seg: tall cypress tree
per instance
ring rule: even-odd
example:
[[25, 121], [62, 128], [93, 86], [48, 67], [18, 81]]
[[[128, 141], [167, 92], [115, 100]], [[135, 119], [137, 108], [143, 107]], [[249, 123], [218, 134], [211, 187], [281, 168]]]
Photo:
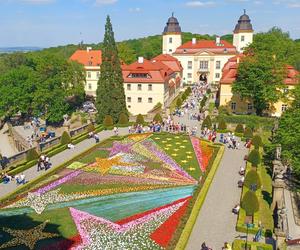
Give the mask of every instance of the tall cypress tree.
[[126, 106], [122, 72], [117, 49], [116, 42], [115, 44], [114, 34], [109, 16], [107, 16], [105, 28], [105, 33], [102, 48], [102, 57], [101, 72], [100, 77], [98, 83], [97, 92], [96, 105], [98, 112], [97, 122], [102, 123], [106, 115], [109, 115], [113, 117], [114, 123], [117, 123], [119, 117], [121, 113], [128, 113]]

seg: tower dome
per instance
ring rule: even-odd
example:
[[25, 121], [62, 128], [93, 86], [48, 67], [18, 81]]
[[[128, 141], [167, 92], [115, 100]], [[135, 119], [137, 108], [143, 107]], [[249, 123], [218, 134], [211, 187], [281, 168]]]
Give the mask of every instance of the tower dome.
[[238, 21], [238, 24], [235, 26], [234, 33], [238, 33], [247, 31], [249, 32], [253, 32], [253, 28], [251, 23], [251, 19], [249, 17], [246, 13], [246, 10], [244, 10], [244, 14], [241, 16], [240, 17]]
[[169, 18], [167, 23], [164, 29], [164, 34], [169, 33], [181, 33], [181, 28], [177, 19], [177, 18], [174, 17], [174, 13], [171, 14], [173, 15]]

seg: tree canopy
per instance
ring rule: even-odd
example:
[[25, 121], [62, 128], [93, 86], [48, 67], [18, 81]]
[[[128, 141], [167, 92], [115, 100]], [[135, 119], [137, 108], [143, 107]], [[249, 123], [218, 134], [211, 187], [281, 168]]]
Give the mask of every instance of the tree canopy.
[[85, 78], [83, 67], [75, 62], [71, 62], [60, 56], [43, 52], [41, 53], [35, 53], [21, 54], [17, 53], [4, 58], [2, 61], [2, 68], [3, 72], [0, 76], [0, 90], [1, 94], [0, 105], [0, 117], [4, 117], [9, 118], [19, 112], [25, 116], [35, 116], [42, 117], [47, 121], [51, 123], [56, 123], [63, 120], [63, 115], [72, 112], [76, 106], [80, 105], [84, 99], [85, 94], [83, 85]]
[[264, 111], [271, 109], [273, 104], [279, 100], [282, 96], [282, 91], [279, 91], [284, 88], [283, 80], [286, 76], [287, 72], [286, 64], [290, 64], [297, 66], [300, 60], [300, 46], [288, 36], [290, 35], [277, 28], [272, 28], [271, 30], [265, 33], [260, 33], [254, 36], [254, 41], [245, 51], [246, 56], [239, 65], [237, 79], [233, 86], [233, 92], [240, 95], [244, 99], [252, 100], [257, 114], [262, 115]]
[[123, 83], [123, 77], [117, 48], [114, 37], [114, 34], [109, 16], [107, 16], [102, 52], [102, 57], [101, 72], [100, 77], [98, 83], [97, 92], [96, 105], [98, 112], [97, 119], [99, 123], [102, 123], [106, 115], [112, 116], [114, 123], [117, 123], [121, 113], [128, 114], [126, 106], [125, 97], [125, 93]]

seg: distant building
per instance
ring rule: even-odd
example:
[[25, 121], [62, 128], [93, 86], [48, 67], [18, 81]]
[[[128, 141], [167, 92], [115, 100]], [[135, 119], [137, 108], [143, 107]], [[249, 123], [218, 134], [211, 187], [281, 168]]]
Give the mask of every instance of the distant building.
[[75, 61], [83, 65], [85, 69], [86, 74], [85, 91], [87, 95], [96, 96], [96, 93], [98, 80], [100, 76], [100, 68], [102, 61], [102, 51], [100, 50], [93, 50], [89, 47], [85, 50], [79, 50], [75, 51], [73, 55], [70, 58], [70, 60]]
[[163, 54], [170, 54], [179, 60], [183, 68], [183, 83], [191, 84], [200, 80], [218, 84], [222, 76], [222, 69], [228, 60], [242, 52], [245, 46], [249, 45], [253, 40], [253, 30], [250, 18], [244, 10], [244, 14], [240, 17], [234, 31], [233, 38], [233, 44], [223, 40], [218, 37], [214, 40], [197, 40], [194, 38], [190, 41], [182, 44], [182, 39], [181, 28], [177, 19], [173, 15], [169, 18], [166, 26], [163, 32]]
[[147, 60], [142, 57], [139, 57], [138, 61], [128, 65], [123, 65], [122, 68], [127, 108], [131, 114], [135, 115], [142, 114], [146, 114], [152, 110], [159, 103], [161, 103], [163, 107], [167, 107], [178, 94], [180, 90], [181, 84], [182, 67], [181, 66], [177, 59], [169, 55], [160, 55], [151, 60]]
[[[252, 100], [241, 99], [239, 95], [234, 95], [232, 92], [232, 86], [237, 78], [238, 66], [240, 61], [245, 55], [240, 55], [230, 59], [226, 64], [223, 69], [223, 74], [222, 78], [220, 82], [220, 91], [219, 95], [220, 105], [228, 108], [232, 113], [241, 114], [251, 114], [255, 112], [254, 106]], [[298, 78], [299, 72], [291, 66], [287, 66], [286, 70], [287, 70], [286, 76], [284, 80], [285, 88], [283, 91], [286, 92], [288, 98], [284, 101], [285, 100], [280, 100], [271, 107], [270, 108], [270, 114], [268, 115], [279, 117], [286, 110], [290, 103], [292, 99], [288, 95], [293, 88], [299, 83]]]

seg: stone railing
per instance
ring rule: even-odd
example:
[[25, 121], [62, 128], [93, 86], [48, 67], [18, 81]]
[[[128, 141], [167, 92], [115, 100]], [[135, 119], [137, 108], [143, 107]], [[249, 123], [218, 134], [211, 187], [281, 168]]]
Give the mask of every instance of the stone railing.
[[30, 146], [28, 142], [23, 138], [11, 124], [8, 124], [9, 135], [10, 135], [13, 140], [14, 144], [18, 151], [25, 151], [30, 148]]

